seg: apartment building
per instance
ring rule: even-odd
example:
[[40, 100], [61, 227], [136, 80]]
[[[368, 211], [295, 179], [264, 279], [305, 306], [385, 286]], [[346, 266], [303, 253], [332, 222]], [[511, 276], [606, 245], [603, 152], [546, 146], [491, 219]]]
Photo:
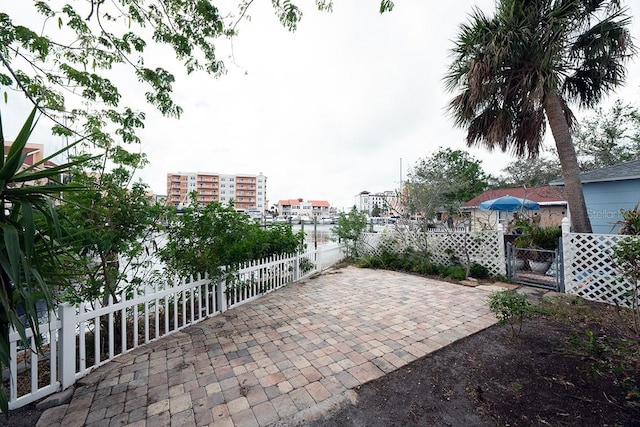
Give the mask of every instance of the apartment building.
[[355, 196], [355, 206], [358, 211], [370, 215], [376, 206], [380, 216], [399, 216], [404, 213], [404, 209], [402, 205], [402, 201], [397, 192], [397, 191], [388, 190], [380, 193], [372, 193], [368, 191], [363, 191]]
[[[23, 163], [19, 170], [21, 171], [31, 167], [41, 162], [45, 157], [43, 144], [27, 143], [24, 148], [23, 151], [24, 158]], [[48, 168], [57, 166], [57, 164], [51, 161], [46, 161], [37, 168], [37, 170], [42, 170]], [[45, 178], [40, 180], [32, 181], [25, 184], [30, 186], [37, 185], [44, 185], [48, 182]], [[13, 143], [12, 141], [5, 141], [4, 148], [4, 155], [5, 159], [9, 152]]]
[[293, 199], [279, 200], [277, 206], [278, 211], [282, 216], [295, 218], [298, 217], [321, 218], [325, 216], [330, 216], [333, 212], [329, 202], [324, 200], [313, 200], [305, 201], [301, 198]]
[[258, 211], [263, 212], [267, 207], [267, 178], [261, 173], [257, 175], [249, 174], [225, 174], [205, 172], [185, 173], [167, 173], [167, 204], [173, 205], [179, 208], [189, 202], [189, 194], [196, 191], [198, 203], [208, 204], [215, 200], [227, 206], [233, 200], [235, 208], [242, 211]]

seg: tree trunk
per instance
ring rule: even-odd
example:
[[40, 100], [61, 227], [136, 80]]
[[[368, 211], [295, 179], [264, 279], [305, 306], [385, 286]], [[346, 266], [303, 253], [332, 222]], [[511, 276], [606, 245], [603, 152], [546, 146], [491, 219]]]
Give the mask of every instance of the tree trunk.
[[573, 231], [581, 233], [591, 233], [592, 231], [590, 220], [588, 216], [580, 176], [580, 170], [578, 165], [577, 158], [570, 131], [559, 95], [553, 91], [545, 95], [544, 102], [544, 107], [555, 142], [560, 162], [565, 185], [565, 189], [564, 194], [567, 200], [571, 215], [571, 220], [573, 227]]

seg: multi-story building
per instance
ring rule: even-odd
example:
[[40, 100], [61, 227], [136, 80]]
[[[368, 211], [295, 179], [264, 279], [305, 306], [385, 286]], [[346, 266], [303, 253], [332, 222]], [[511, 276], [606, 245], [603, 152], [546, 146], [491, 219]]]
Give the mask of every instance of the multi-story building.
[[363, 212], [369, 215], [377, 208], [379, 216], [400, 216], [404, 211], [401, 205], [401, 198], [396, 191], [389, 190], [379, 193], [372, 193], [368, 191], [363, 191], [355, 196], [355, 207], [359, 212]]
[[188, 173], [167, 173], [167, 203], [179, 207], [186, 205], [189, 201], [189, 194], [193, 192], [197, 193], [197, 201], [202, 204], [208, 204], [215, 200], [227, 206], [232, 200], [237, 210], [246, 211], [258, 211], [263, 212], [267, 207], [267, 178], [261, 173], [257, 175], [249, 174], [225, 174], [204, 172]]
[[[44, 144], [26, 143], [22, 154], [25, 156], [22, 164], [19, 170], [22, 171], [35, 165], [40, 164], [34, 170], [42, 170], [57, 166], [57, 164], [49, 160], [42, 162], [45, 158], [44, 151]], [[40, 180], [30, 181], [24, 184], [30, 186], [47, 184], [48, 180], [46, 179], [38, 179]], [[4, 158], [6, 159], [13, 143], [12, 141], [5, 141], [4, 148]]]
[[329, 201], [319, 200], [313, 200], [305, 201], [301, 198], [296, 199], [279, 200], [277, 207], [278, 211], [282, 216], [295, 218], [298, 217], [308, 217], [312, 219], [315, 217], [320, 218], [331, 215], [332, 213]]

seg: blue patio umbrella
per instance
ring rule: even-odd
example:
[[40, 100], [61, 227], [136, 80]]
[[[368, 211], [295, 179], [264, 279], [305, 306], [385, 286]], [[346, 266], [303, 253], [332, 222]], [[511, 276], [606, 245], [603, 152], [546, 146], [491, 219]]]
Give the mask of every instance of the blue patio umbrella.
[[522, 210], [539, 210], [539, 204], [531, 200], [516, 197], [507, 195], [505, 196], [493, 199], [480, 203], [479, 208], [482, 210], [487, 210], [511, 212]]

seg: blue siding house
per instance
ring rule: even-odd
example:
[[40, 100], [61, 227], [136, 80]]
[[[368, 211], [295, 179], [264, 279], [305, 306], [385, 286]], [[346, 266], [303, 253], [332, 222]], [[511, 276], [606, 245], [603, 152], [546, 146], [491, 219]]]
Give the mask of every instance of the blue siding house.
[[[615, 224], [623, 219], [619, 211], [633, 209], [640, 201], [640, 160], [633, 160], [593, 171], [582, 173], [581, 178], [587, 211], [592, 225], [593, 233], [604, 234], [616, 234], [620, 228]], [[564, 185], [564, 180], [557, 180], [550, 183], [550, 185]]]

